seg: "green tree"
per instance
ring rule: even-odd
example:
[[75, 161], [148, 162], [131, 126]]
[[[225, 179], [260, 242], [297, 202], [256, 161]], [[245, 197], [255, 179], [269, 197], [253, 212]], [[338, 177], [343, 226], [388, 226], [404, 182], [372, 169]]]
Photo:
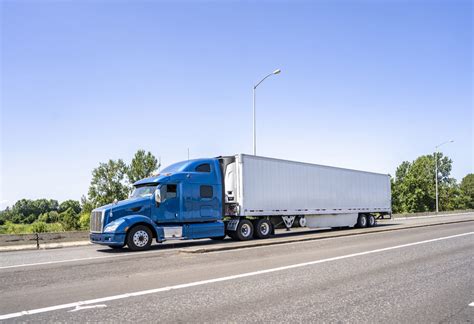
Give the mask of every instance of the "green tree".
[[153, 172], [159, 168], [158, 161], [154, 155], [150, 152], [145, 152], [145, 150], [138, 150], [135, 155], [127, 169], [127, 175], [131, 184], [141, 179], [151, 176]]
[[[392, 200], [394, 212], [401, 212], [405, 213], [431, 211], [435, 209], [435, 155], [425, 155], [419, 157], [413, 162], [404, 161], [396, 170], [396, 176], [392, 184]], [[449, 177], [452, 166], [452, 161], [447, 157], [443, 157], [442, 153], [438, 153], [438, 185], [440, 193], [448, 190], [454, 180]], [[444, 206], [448, 202], [440, 200], [441, 204], [440, 210], [444, 210]]]
[[79, 201], [73, 200], [68, 200], [64, 201], [59, 205], [58, 212], [61, 213], [65, 211], [70, 208], [72, 208], [76, 214], [79, 214], [81, 211], [81, 207]]
[[74, 208], [68, 208], [67, 210], [59, 214], [60, 220], [61, 223], [66, 231], [74, 230], [78, 228], [78, 224], [79, 218], [78, 214], [72, 209]]
[[122, 200], [127, 198], [129, 190], [125, 182], [125, 178], [127, 167], [123, 160], [119, 159], [118, 161], [110, 160], [106, 163], [100, 163], [99, 167], [95, 168], [92, 173], [92, 179], [88, 193], [89, 199], [94, 207], [96, 207], [114, 202], [114, 199]]
[[81, 202], [80, 204], [82, 213], [90, 213], [94, 208], [94, 207], [93, 203], [89, 200], [83, 195], [81, 198]]
[[467, 201], [466, 206], [467, 204], [466, 208], [474, 208], [474, 174], [472, 173], [467, 175], [462, 179], [460, 186], [460, 189], [465, 196]]

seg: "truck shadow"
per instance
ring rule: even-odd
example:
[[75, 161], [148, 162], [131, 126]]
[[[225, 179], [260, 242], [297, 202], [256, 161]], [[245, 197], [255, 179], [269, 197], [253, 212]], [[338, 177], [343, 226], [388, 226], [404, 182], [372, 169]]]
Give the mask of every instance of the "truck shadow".
[[[223, 240], [202, 239], [196, 240], [172, 240], [161, 243], [154, 242], [148, 251], [156, 251], [160, 250], [165, 251], [170, 251], [174, 249], [189, 247], [201, 247], [217, 245], [223, 245], [227, 244], [230, 245], [238, 243], [240, 241], [235, 241], [228, 237]], [[319, 229], [297, 228], [293, 228], [289, 231], [282, 229], [277, 229], [275, 235], [271, 238], [297, 237], [311, 234], [326, 233], [334, 232], [332, 233], [349, 233], [355, 230], [354, 228], [342, 227], [344, 228], [323, 228]], [[97, 252], [109, 253], [111, 254], [116, 253], [133, 252], [126, 247], [122, 249], [98, 249]], [[401, 224], [393, 223], [388, 224], [384, 223], [379, 223], [376, 227], [389, 227]]]

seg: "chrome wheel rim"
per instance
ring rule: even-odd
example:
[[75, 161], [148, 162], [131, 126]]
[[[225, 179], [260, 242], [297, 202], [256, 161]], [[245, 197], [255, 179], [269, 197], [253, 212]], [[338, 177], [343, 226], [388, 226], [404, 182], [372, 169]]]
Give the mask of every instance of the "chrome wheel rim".
[[260, 233], [263, 235], [267, 235], [269, 233], [270, 229], [270, 227], [268, 223], [266, 222], [262, 222], [260, 225]]
[[133, 236], [133, 240], [134, 244], [138, 247], [142, 247], [146, 246], [149, 240], [149, 236], [147, 232], [143, 230], [138, 230], [140, 231], [135, 232]]
[[249, 224], [243, 224], [241, 227], [241, 233], [243, 237], [249, 237], [251, 233], [251, 228]]
[[366, 217], [361, 217], [361, 226], [366, 226], [367, 225], [367, 221]]

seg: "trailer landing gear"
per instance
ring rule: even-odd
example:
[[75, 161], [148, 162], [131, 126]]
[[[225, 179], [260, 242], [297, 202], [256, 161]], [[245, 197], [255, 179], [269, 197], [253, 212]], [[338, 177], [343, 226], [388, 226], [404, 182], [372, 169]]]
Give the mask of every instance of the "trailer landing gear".
[[290, 231], [290, 229], [292, 226], [295, 220], [295, 216], [281, 216], [281, 217], [283, 221], [287, 231]]

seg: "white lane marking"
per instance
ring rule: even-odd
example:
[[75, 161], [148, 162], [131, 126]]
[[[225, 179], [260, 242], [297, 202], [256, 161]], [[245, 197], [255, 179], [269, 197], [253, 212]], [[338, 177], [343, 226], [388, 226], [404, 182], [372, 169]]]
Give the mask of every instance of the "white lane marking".
[[36, 263], [22, 264], [15, 265], [5, 266], [0, 267], [0, 270], [5, 269], [36, 266], [41, 265], [46, 265], [60, 263], [65, 263], [83, 261], [100, 259], [113, 258], [131, 256], [155, 253], [165, 252], [168, 250], [155, 250], [153, 251], [138, 252], [124, 253], [118, 253], [113, 255], [101, 256], [82, 258], [71, 259], [51, 261], [40, 262]]
[[473, 302], [468, 305], [474, 307], [474, 302]]
[[0, 320], [2, 320], [35, 314], [48, 312], [75, 307], [85, 305], [89, 305], [127, 298], [152, 294], [174, 290], [192, 287], [231, 280], [248, 277], [275, 272], [318, 264], [340, 260], [360, 256], [388, 251], [408, 247], [445, 240], [461, 237], [474, 234], [473, 232], [459, 234], [433, 239], [421, 241], [400, 245], [346, 255], [324, 259], [307, 262], [285, 266], [263, 270], [245, 273], [218, 278], [165, 287], [117, 295], [59, 305], [8, 314], [0, 315]]
[[67, 312], [75, 312], [81, 310], [88, 309], [99, 308], [103, 308], [108, 307], [104, 304], [100, 304], [98, 305], [82, 306], [77, 305], [75, 309], [74, 309]]

